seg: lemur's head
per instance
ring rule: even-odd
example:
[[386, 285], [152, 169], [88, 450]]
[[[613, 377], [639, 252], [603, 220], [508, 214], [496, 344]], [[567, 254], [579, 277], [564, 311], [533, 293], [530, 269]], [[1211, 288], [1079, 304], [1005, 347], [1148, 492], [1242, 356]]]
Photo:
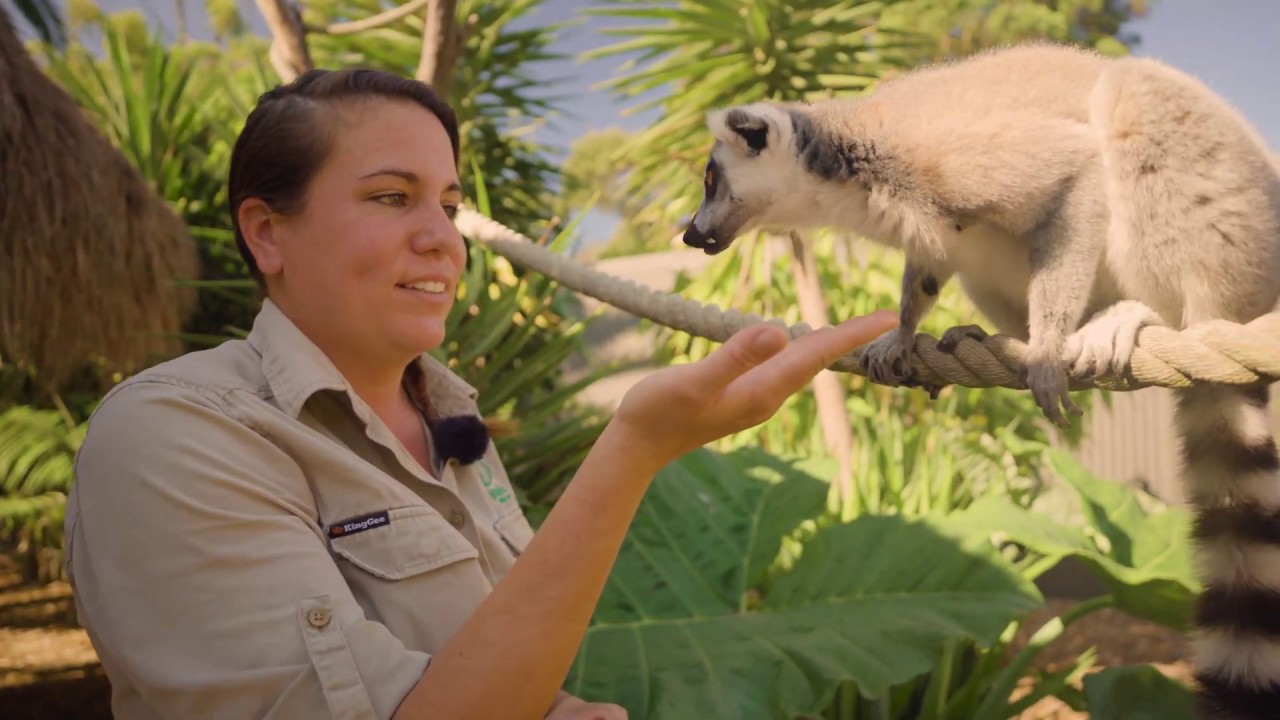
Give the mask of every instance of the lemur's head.
[[704, 176], [704, 196], [683, 236], [683, 243], [712, 255], [726, 250], [736, 238], [748, 231], [777, 225], [789, 230], [805, 224], [797, 185], [805, 179], [794, 146], [793, 110], [783, 105], [762, 102], [714, 110], [707, 114], [707, 124], [715, 139], [706, 164]]

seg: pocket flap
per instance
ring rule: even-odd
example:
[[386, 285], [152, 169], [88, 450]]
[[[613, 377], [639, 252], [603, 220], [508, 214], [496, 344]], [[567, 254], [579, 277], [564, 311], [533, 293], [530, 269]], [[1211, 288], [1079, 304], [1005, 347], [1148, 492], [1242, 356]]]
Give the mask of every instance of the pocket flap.
[[444, 517], [431, 508], [418, 506], [391, 509], [385, 513], [385, 521], [367, 529], [331, 537], [330, 544], [334, 552], [374, 575], [391, 580], [398, 580], [435, 569], [461, 560], [478, 558], [478, 552], [472, 544], [452, 527]]
[[518, 556], [524, 551], [533, 536], [533, 532], [523, 514], [517, 506], [516, 510], [498, 519], [495, 523], [495, 528], [511, 548], [514, 554]]

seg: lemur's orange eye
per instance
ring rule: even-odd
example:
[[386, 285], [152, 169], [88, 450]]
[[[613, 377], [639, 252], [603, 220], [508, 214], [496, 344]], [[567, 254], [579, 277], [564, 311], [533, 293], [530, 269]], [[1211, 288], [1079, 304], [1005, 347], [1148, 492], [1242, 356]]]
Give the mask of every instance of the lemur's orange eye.
[[704, 182], [707, 187], [711, 187], [715, 180], [715, 173], [713, 167], [707, 166], [704, 176]]

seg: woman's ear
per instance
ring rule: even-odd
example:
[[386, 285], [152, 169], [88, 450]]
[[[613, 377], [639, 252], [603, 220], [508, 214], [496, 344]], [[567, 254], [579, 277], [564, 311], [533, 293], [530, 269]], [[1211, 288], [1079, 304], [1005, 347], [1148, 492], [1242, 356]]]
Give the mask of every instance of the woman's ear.
[[273, 221], [275, 217], [265, 202], [258, 198], [248, 198], [241, 203], [238, 210], [238, 221], [241, 233], [261, 273], [265, 276], [277, 274], [282, 270], [282, 259], [276, 239]]

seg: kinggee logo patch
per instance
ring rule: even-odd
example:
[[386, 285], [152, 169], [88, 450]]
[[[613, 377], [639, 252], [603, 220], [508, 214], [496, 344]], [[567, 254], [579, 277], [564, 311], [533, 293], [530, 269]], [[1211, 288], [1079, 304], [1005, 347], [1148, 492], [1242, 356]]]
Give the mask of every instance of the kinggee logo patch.
[[345, 536], [388, 525], [390, 521], [388, 511], [379, 512], [350, 518], [330, 525], [328, 531], [329, 538], [335, 538]]

